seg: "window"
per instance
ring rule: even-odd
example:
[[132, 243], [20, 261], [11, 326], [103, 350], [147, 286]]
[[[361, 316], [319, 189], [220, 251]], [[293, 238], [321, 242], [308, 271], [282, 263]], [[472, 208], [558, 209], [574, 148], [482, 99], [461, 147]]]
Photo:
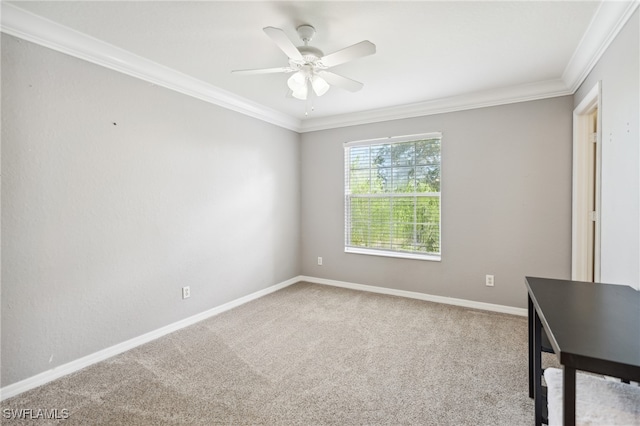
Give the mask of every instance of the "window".
[[425, 134], [345, 143], [345, 252], [433, 260], [440, 260], [441, 246], [440, 217], [441, 133]]

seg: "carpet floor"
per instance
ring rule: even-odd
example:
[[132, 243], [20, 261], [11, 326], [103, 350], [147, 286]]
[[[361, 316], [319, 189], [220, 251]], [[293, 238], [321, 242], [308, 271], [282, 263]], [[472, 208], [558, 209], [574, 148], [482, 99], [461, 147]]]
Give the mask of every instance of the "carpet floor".
[[[306, 283], [298, 283], [2, 402], [3, 424], [134, 425], [384, 425], [525, 425], [533, 423], [533, 402], [528, 398], [527, 322], [525, 318], [397, 297]], [[69, 418], [56, 421], [38, 419], [6, 420], [7, 410], [57, 410]]]

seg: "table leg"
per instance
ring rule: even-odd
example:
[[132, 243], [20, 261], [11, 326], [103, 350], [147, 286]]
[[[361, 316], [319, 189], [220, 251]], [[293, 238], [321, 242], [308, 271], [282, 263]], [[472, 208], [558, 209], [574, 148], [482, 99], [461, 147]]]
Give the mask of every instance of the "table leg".
[[529, 397], [532, 398], [534, 397], [533, 365], [534, 360], [533, 357], [534, 341], [533, 343], [534, 332], [533, 303], [530, 296], [528, 294], [528, 370], [529, 392]]
[[541, 364], [541, 333], [542, 325], [538, 313], [534, 310], [533, 314], [534, 318], [533, 342], [534, 340], [533, 351], [533, 373], [534, 393], [535, 415], [535, 425], [540, 426], [542, 423], [542, 418], [543, 406], [541, 377], [542, 373]]
[[576, 369], [568, 366], [564, 366], [563, 383], [563, 422], [564, 426], [575, 426], [575, 412], [576, 390]]

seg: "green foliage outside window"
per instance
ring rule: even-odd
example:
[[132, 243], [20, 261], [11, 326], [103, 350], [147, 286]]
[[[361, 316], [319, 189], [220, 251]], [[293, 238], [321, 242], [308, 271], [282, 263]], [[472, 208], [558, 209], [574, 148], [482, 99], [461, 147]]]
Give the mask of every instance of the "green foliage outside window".
[[348, 247], [366, 248], [380, 250], [426, 254], [440, 254], [440, 137], [407, 142], [347, 147], [348, 173], [346, 187], [347, 218], [346, 223], [346, 243]]

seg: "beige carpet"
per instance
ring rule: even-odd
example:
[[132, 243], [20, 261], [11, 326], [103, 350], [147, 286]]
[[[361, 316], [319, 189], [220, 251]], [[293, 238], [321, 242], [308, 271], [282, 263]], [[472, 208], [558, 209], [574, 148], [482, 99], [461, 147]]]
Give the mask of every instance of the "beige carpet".
[[305, 283], [299, 283], [3, 402], [3, 424], [49, 424], [46, 420], [9, 421], [4, 418], [5, 409], [68, 410], [69, 417], [59, 424], [115, 425], [119, 424], [162, 425], [184, 424], [301, 425], [398, 425], [524, 425], [533, 423], [533, 403], [528, 397], [527, 372], [527, 322], [524, 318], [414, 300]]

